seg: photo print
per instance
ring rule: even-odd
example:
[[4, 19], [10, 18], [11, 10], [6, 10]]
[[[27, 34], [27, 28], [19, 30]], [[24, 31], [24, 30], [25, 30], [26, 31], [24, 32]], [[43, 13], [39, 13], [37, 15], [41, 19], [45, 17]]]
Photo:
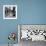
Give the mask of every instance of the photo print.
[[3, 5], [3, 19], [17, 19], [17, 5]]

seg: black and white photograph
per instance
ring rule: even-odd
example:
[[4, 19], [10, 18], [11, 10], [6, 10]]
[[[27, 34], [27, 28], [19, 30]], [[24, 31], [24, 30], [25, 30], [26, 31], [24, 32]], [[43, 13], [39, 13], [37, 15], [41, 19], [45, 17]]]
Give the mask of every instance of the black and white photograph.
[[42, 43], [46, 42], [46, 25], [35, 25], [25, 24], [22, 24], [18, 25], [18, 40], [20, 44], [20, 46], [32, 46], [33, 45], [34, 46], [34, 44], [37, 45], [42, 45], [40, 44], [44, 45]]
[[3, 19], [17, 19], [17, 5], [3, 5]]

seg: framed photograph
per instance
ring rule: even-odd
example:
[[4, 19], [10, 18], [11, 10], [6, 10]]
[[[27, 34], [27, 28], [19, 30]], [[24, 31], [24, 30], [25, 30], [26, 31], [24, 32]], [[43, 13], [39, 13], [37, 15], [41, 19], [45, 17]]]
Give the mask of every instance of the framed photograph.
[[17, 19], [17, 5], [3, 5], [3, 19]]
[[25, 40], [28, 41], [26, 40], [37, 41], [46, 41], [46, 25], [38, 25], [34, 24], [36, 25], [30, 24], [21, 24], [19, 25], [18, 26], [18, 41], [20, 42], [24, 40]]

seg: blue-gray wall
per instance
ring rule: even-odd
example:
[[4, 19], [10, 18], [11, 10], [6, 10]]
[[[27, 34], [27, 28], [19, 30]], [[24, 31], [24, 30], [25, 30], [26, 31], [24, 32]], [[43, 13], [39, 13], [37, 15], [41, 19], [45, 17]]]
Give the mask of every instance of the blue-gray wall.
[[22, 4], [23, 2], [22, 11], [21, 20], [21, 24], [46, 24], [46, 0], [23, 0]]
[[[20, 24], [46, 24], [46, 0], [0, 0], [0, 44], [3, 43], [8, 43], [8, 39], [7, 38], [9, 33], [12, 32], [16, 32], [16, 35], [18, 31], [17, 28], [18, 30], [17, 25]], [[18, 16], [17, 20], [6, 20], [8, 19], [4, 20], [3, 17], [3, 5], [9, 5], [10, 3], [11, 5], [16, 4], [18, 6], [17, 11], [17, 18]], [[16, 38], [16, 42], [17, 44], [17, 40]]]

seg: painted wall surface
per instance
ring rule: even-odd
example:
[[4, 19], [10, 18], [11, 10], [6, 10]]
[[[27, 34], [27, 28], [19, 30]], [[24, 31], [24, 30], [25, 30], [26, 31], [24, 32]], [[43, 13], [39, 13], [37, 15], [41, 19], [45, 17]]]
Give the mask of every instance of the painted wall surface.
[[23, 0], [23, 5], [22, 9], [23, 7], [22, 11], [23, 9], [21, 19], [21, 24], [46, 24], [46, 0]]
[[[0, 0], [0, 44], [5, 44], [6, 43], [7, 44], [8, 43], [8, 39], [7, 38], [9, 33], [12, 32], [16, 32], [17, 35], [18, 33], [17, 34], [18, 30], [17, 25], [20, 24], [46, 24], [46, 0]], [[17, 7], [17, 20], [9, 20], [5, 19], [4, 21], [3, 16], [3, 5], [10, 5], [8, 4], [15, 5], [16, 3]], [[16, 44], [18, 41], [17, 40], [18, 38], [16, 40]]]
[[[0, 44], [5, 44], [6, 42], [6, 45], [9, 41], [8, 38], [8, 34], [11, 32], [16, 32], [16, 35], [18, 35], [18, 30], [17, 26], [20, 21], [21, 9], [21, 1], [19, 0], [0, 0]], [[17, 20], [13, 19], [15, 20], [11, 20], [3, 19], [3, 5], [18, 5], [18, 9], [17, 7], [18, 13], [17, 11], [18, 16]], [[16, 38], [15, 42], [18, 43], [18, 36], [17, 39]]]

